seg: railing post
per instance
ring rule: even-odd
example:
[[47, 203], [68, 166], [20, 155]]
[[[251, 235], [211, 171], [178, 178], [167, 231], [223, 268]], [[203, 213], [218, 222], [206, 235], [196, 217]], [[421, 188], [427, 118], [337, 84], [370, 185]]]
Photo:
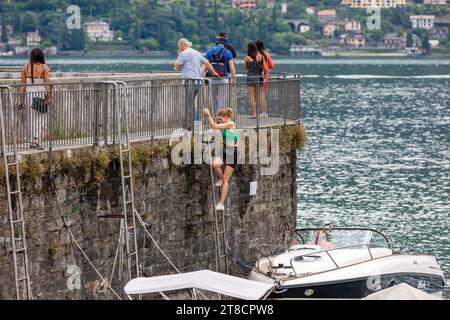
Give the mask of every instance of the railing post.
[[155, 117], [154, 119], [155, 111], [155, 103], [156, 93], [155, 95], [156, 90], [152, 81], [150, 81], [150, 123], [151, 141], [153, 142], [155, 134]]
[[119, 102], [119, 95], [118, 88], [119, 87], [115, 86], [113, 92], [113, 102], [111, 106], [112, 108], [112, 122], [113, 126], [112, 133], [112, 138], [113, 148], [116, 144], [116, 135], [120, 133], [117, 132], [117, 119], [119, 115], [117, 113], [117, 108], [115, 107]]
[[300, 121], [301, 119], [301, 79], [300, 75], [297, 75], [297, 80], [298, 86], [296, 92], [296, 96], [298, 100], [297, 100], [298, 102], [296, 106], [296, 110], [298, 110], [298, 113], [296, 113], [296, 119], [294, 120]]
[[261, 100], [260, 98], [261, 88], [258, 82], [255, 84], [256, 98], [256, 102], [255, 100], [256, 105], [257, 127], [256, 126], [257, 133], [256, 131], [257, 139], [257, 153], [258, 151], [257, 160], [257, 165], [261, 164], [260, 163], [260, 138], [259, 134], [260, 124], [260, 118]]
[[288, 91], [289, 93], [288, 87], [288, 83], [286, 80], [286, 75], [284, 75], [283, 78], [283, 85], [284, 91], [283, 89], [284, 97], [283, 101], [284, 107], [284, 126], [286, 126], [287, 122], [287, 111], [288, 105], [287, 107], [288, 95]]
[[[109, 117], [112, 113], [112, 126], [111, 131], [113, 148], [116, 144], [117, 120], [117, 116], [115, 107], [116, 103], [120, 103], [120, 97], [117, 82], [111, 81], [105, 81], [101, 83], [103, 87], [102, 93], [104, 94], [103, 117], [103, 121], [102, 125], [104, 129], [104, 135], [105, 145], [109, 140], [108, 136], [110, 127], [109, 126]], [[110, 105], [109, 93], [111, 84], [113, 87], [112, 102]]]
[[[9, 113], [4, 111], [7, 110], [13, 110], [11, 104], [8, 109], [8, 105], [5, 102], [6, 106], [6, 108], [3, 107], [3, 95], [1, 91], [1, 89], [8, 89], [7, 94], [5, 94], [5, 101], [8, 101], [9, 99], [9, 92], [10, 88], [6, 86], [1, 86], [0, 89], [0, 127], [1, 149], [2, 156], [3, 158], [4, 156], [6, 160], [7, 148], [7, 132], [5, 126], [5, 116]], [[4, 168], [5, 172], [9, 169], [5, 166]], [[4, 162], [2, 163], [6, 163], [8, 162]]]
[[101, 85], [97, 83], [95, 83], [93, 93], [94, 91], [94, 105], [95, 103], [94, 112], [94, 137], [93, 142], [94, 146], [98, 147], [99, 146], [100, 138], [99, 132], [102, 125], [101, 108], [100, 97], [101, 89]]
[[104, 84], [103, 83], [101, 87], [102, 113], [102, 125], [103, 141], [105, 145], [107, 145], [109, 141], [109, 118], [110, 114], [109, 109], [109, 100], [108, 89], [109, 91], [108, 85]]

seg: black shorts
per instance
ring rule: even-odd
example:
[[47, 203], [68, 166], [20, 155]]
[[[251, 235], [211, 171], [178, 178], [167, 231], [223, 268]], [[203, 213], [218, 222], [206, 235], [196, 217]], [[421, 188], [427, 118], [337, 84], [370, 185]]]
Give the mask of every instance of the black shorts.
[[238, 149], [239, 148], [235, 147], [224, 146], [223, 149], [222, 157], [221, 158], [224, 164], [233, 168], [234, 169], [236, 169], [238, 162]]

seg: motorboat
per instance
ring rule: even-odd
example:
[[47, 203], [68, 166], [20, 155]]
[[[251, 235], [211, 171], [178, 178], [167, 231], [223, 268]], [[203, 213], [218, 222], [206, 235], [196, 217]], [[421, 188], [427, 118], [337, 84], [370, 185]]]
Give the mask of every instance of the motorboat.
[[[307, 228], [295, 230], [292, 239], [286, 243], [287, 247], [262, 246], [257, 249], [260, 257], [246, 279], [207, 270], [203, 270], [187, 273], [132, 279], [123, 290], [128, 296], [152, 293], [159, 293], [165, 298], [168, 297], [161, 292], [193, 289], [194, 298], [198, 289], [199, 295], [203, 291], [245, 300], [284, 299], [362, 299], [369, 296], [383, 299], [391, 294], [390, 289], [397, 288], [403, 289], [401, 297], [424, 297], [430, 295], [441, 299], [445, 283], [444, 275], [435, 258], [429, 255], [396, 252], [386, 236], [377, 230], [365, 228], [333, 228], [328, 224], [321, 228]], [[403, 292], [408, 287], [407, 294]]]
[[365, 228], [333, 228], [328, 224], [321, 228], [307, 228], [295, 230], [293, 238], [283, 252], [266, 252], [262, 249], [258, 250], [260, 257], [251, 271], [249, 276], [249, 280], [264, 282], [269, 284], [274, 282], [278, 284], [268, 298], [273, 299], [360, 299], [379, 291], [403, 283], [437, 297], [441, 297], [445, 283], [444, 274], [436, 260], [433, 256], [421, 254], [402, 253], [394, 250], [392, 244], [385, 235], [376, 230]]

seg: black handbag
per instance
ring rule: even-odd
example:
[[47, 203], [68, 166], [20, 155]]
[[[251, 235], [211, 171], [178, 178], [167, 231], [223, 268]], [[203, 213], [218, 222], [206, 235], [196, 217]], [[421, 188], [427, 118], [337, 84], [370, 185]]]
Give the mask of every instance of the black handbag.
[[45, 98], [35, 97], [33, 98], [31, 108], [39, 112], [40, 113], [48, 113], [48, 108], [47, 95]]

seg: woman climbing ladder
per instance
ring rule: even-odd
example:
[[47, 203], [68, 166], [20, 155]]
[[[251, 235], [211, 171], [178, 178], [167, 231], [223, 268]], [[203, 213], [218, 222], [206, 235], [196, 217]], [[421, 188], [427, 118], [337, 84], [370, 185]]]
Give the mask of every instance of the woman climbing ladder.
[[238, 159], [238, 147], [237, 143], [238, 139], [236, 124], [231, 120], [234, 113], [231, 108], [226, 109], [219, 112], [218, 117], [219, 123], [216, 123], [212, 117], [209, 110], [205, 107], [204, 112], [212, 129], [219, 130], [223, 139], [223, 151], [221, 156], [215, 157], [212, 163], [213, 169], [219, 180], [216, 186], [221, 188], [220, 202], [216, 204], [216, 210], [221, 211], [225, 210], [224, 202], [228, 192], [229, 185], [229, 181], [237, 165]]

